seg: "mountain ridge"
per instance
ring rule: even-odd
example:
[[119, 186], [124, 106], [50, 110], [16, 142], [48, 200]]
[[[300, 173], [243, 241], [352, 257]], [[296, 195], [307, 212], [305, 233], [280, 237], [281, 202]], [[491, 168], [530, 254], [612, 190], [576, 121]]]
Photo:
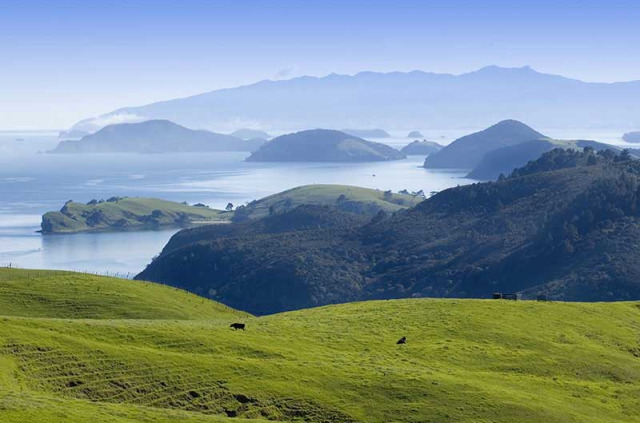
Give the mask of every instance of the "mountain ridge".
[[[222, 131], [235, 129], [242, 124], [267, 130], [294, 130], [312, 127], [381, 127], [411, 129], [416, 128], [477, 128], [502, 119], [509, 115], [519, 119], [527, 119], [537, 127], [580, 127], [587, 122], [593, 127], [640, 125], [634, 98], [640, 95], [640, 81], [618, 82], [586, 82], [557, 75], [541, 73], [529, 68], [504, 68], [493, 66], [458, 75], [418, 71], [385, 73], [365, 71], [352, 75], [331, 74], [323, 77], [304, 76], [285, 80], [266, 80], [233, 88], [226, 88], [176, 99], [171, 99], [139, 106], [123, 107], [102, 115], [97, 119], [91, 118], [80, 121], [73, 129], [95, 130], [95, 124], [119, 117], [129, 119], [142, 119], [165, 118], [190, 127]], [[615, 104], [626, 106], [617, 108], [618, 114], [608, 108]], [[491, 111], [486, 107], [486, 103], [492, 103]], [[590, 107], [586, 107], [585, 101], [591, 101]]]

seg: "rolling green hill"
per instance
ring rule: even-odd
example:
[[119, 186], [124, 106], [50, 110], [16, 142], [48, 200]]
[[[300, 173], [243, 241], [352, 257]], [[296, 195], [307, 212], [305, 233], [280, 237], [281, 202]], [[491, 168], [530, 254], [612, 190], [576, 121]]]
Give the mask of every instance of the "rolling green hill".
[[301, 205], [308, 205], [331, 206], [343, 211], [361, 214], [375, 215], [380, 211], [390, 213], [417, 205], [425, 198], [417, 196], [387, 192], [354, 186], [322, 184], [315, 184], [298, 187], [260, 199], [238, 209], [233, 217], [235, 221], [261, 218], [269, 215], [289, 211]]
[[98, 201], [94, 200], [86, 204], [70, 201], [65, 204], [60, 211], [46, 213], [42, 218], [41, 228], [43, 233], [72, 233], [90, 231], [120, 230], [137, 229], [153, 229], [161, 227], [173, 226], [178, 227], [191, 225], [195, 222], [208, 223], [222, 222], [230, 219], [233, 214], [228, 212], [153, 198], [125, 197], [114, 197], [106, 201]]
[[208, 319], [227, 315], [232, 317], [242, 313], [218, 303], [207, 300], [185, 291], [149, 282], [137, 281], [63, 271], [11, 269], [2, 268], [0, 272], [0, 314], [5, 316], [80, 319]]
[[[635, 422], [640, 411], [640, 303], [542, 303], [526, 301], [413, 299], [363, 302], [296, 311], [259, 318], [237, 315], [207, 300], [190, 301], [193, 297], [164, 286], [57, 272], [40, 272], [0, 269], [0, 422], [81, 422], [231, 422], [236, 417], [289, 422], [541, 422], [586, 423]], [[128, 298], [130, 306], [145, 308], [145, 301], [153, 302], [151, 315], [135, 318], [112, 311], [111, 294], [102, 289], [107, 306], [70, 318], [48, 303], [60, 294], [50, 292], [63, 282], [79, 306], [86, 297], [91, 305], [100, 301], [101, 293], [88, 296], [73, 293], [89, 291], [97, 281]], [[180, 302], [188, 319], [202, 315], [201, 320], [164, 320], [155, 307], [164, 302], [168, 308]], [[44, 303], [36, 308], [33, 303], [6, 315], [5, 305], [15, 302], [16, 295]], [[237, 320], [247, 324], [247, 331], [232, 331], [228, 325]], [[407, 336], [407, 345], [395, 345], [400, 336]]]

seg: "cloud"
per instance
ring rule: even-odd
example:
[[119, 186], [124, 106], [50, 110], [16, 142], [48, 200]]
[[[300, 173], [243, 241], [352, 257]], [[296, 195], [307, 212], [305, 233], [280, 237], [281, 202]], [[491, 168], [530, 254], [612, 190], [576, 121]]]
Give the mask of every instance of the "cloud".
[[114, 124], [129, 123], [141, 122], [149, 119], [135, 114], [123, 112], [124, 113], [109, 114], [85, 120], [80, 122], [71, 129], [81, 130], [89, 132], [94, 132], [106, 126]]
[[289, 77], [294, 74], [297, 70], [297, 66], [293, 64], [293, 66], [286, 67], [281, 69], [274, 75], [274, 79], [284, 79]]

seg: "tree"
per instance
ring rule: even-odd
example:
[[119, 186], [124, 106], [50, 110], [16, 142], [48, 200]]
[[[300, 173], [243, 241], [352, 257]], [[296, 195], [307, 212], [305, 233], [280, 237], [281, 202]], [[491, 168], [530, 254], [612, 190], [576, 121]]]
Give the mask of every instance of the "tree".
[[229, 202], [225, 208], [226, 211], [232, 211], [234, 207], [234, 205], [233, 204]]
[[631, 154], [629, 149], [623, 149], [619, 156], [619, 160], [622, 161], [631, 160]]

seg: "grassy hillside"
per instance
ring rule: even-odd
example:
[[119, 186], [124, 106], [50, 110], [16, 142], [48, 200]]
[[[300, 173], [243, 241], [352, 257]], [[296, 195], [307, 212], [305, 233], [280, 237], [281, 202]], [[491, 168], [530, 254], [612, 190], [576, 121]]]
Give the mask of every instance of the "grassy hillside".
[[244, 314], [221, 304], [204, 299], [188, 292], [159, 284], [63, 271], [12, 269], [0, 268], [0, 315], [9, 316], [78, 319], [210, 319], [224, 315], [231, 317]]
[[233, 214], [205, 207], [197, 207], [175, 202], [152, 198], [125, 197], [121, 198], [114, 198], [106, 201], [84, 204], [71, 201], [66, 203], [60, 211], [46, 213], [43, 217], [41, 225], [43, 233], [71, 233], [89, 231], [118, 230], [152, 228], [167, 226], [186, 226], [196, 221], [214, 222], [228, 220]]
[[[551, 303], [468, 300], [411, 299], [347, 304], [299, 311], [259, 318], [215, 314], [204, 320], [82, 319], [0, 316], [0, 420], [4, 422], [43, 421], [108, 421], [112, 422], [155, 421], [216, 422], [233, 421], [226, 416], [284, 421], [327, 422], [588, 422], [635, 422], [640, 411], [640, 303]], [[46, 304], [49, 290], [34, 279], [23, 291], [40, 292]], [[227, 326], [235, 320], [247, 323], [247, 331], [233, 331]], [[1, 270], [4, 280], [26, 276], [21, 272]], [[155, 289], [176, 295], [182, 294], [162, 286]], [[402, 335], [408, 338], [406, 346], [395, 343]]]
[[297, 187], [253, 202], [246, 206], [236, 211], [235, 220], [255, 219], [291, 210], [301, 205], [323, 205], [333, 206], [343, 211], [374, 215], [381, 211], [390, 213], [414, 206], [424, 199], [422, 197], [393, 193], [360, 187], [341, 185], [318, 184]]

